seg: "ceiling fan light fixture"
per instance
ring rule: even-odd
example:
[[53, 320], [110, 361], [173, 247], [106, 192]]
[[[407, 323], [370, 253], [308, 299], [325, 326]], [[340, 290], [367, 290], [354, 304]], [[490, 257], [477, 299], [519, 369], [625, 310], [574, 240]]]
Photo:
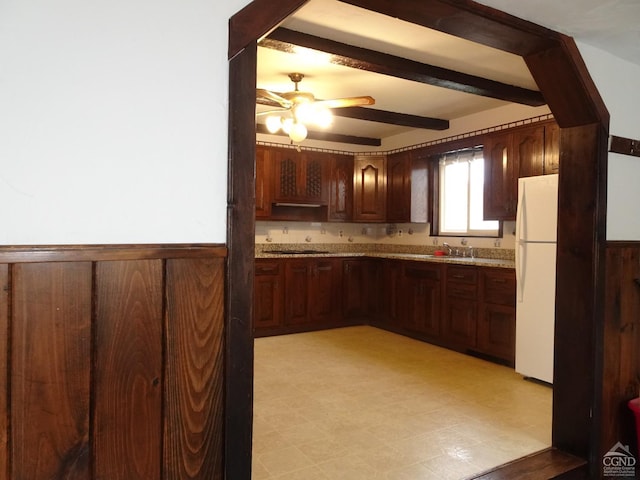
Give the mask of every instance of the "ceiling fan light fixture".
[[332, 125], [333, 119], [333, 115], [329, 109], [325, 108], [316, 108], [314, 117], [313, 122], [321, 128], [327, 128]]
[[279, 116], [273, 115], [269, 115], [266, 119], [265, 121], [267, 130], [271, 133], [274, 134], [278, 132], [282, 127], [282, 118]]
[[257, 97], [266, 99], [269, 105], [276, 104], [275, 108], [284, 108], [284, 116], [278, 115], [278, 111], [260, 112], [256, 115], [269, 115], [265, 121], [268, 132], [275, 135], [280, 129], [294, 142], [300, 142], [306, 139], [308, 134], [306, 124], [313, 124], [321, 128], [327, 128], [333, 123], [333, 115], [330, 109], [375, 104], [375, 100], [369, 96], [337, 98], [326, 100], [317, 100], [312, 93], [299, 90], [299, 85], [305, 74], [295, 72], [288, 75], [295, 86], [293, 91], [279, 93], [260, 88], [256, 89]]
[[293, 119], [292, 118], [288, 118], [284, 119], [281, 118], [281, 127], [283, 131], [287, 134], [289, 134], [291, 130], [294, 123]]
[[292, 141], [296, 142], [300, 142], [306, 139], [308, 131], [304, 124], [300, 123], [293, 123], [289, 133], [289, 137]]
[[312, 122], [315, 115], [315, 110], [312, 103], [301, 103], [293, 106], [293, 113], [294, 117], [298, 122], [307, 123]]

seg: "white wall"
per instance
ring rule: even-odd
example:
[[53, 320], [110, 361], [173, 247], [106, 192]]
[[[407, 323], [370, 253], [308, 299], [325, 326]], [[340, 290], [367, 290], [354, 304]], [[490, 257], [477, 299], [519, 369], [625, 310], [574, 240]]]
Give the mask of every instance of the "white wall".
[[[226, 235], [227, 81], [227, 19], [250, 1], [246, 0], [135, 1], [4, 0], [0, 5], [0, 244], [138, 243], [181, 242], [225, 242]], [[640, 98], [636, 89], [640, 67], [578, 42], [580, 49], [612, 116], [611, 133], [639, 139], [640, 133], [632, 113], [640, 108]], [[609, 239], [640, 239], [640, 228], [620, 228], [639, 203], [638, 193], [631, 198], [609, 198]], [[640, 179], [640, 165], [627, 161], [612, 167], [610, 193], [621, 177]], [[612, 166], [619, 162], [612, 156]]]
[[140, 243], [173, 242], [225, 242], [226, 236], [227, 85], [227, 19], [249, 1], [172, 0], [150, 1], [97, 0], [89, 2], [78, 0], [4, 0], [0, 7], [0, 244]]
[[[637, 118], [640, 110], [640, 66], [621, 59], [589, 45], [577, 42], [578, 46], [593, 79], [611, 115], [610, 134], [640, 140], [640, 123]], [[607, 205], [607, 240], [640, 240], [640, 216], [639, 212], [640, 200], [640, 158], [616, 154], [609, 154]]]

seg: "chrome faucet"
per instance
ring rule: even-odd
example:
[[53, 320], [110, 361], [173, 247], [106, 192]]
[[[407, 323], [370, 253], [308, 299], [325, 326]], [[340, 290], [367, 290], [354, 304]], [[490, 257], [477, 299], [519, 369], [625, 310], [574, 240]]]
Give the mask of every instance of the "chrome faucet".
[[464, 257], [475, 258], [475, 249], [471, 246], [464, 246], [462, 249], [458, 248], [453, 248], [446, 242], [442, 244], [444, 248], [446, 248], [448, 256], [459, 257]]

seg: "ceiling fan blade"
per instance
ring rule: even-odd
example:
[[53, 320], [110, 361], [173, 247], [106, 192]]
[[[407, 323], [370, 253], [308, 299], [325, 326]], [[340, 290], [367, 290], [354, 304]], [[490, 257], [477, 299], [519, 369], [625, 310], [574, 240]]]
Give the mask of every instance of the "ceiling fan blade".
[[314, 105], [320, 106], [328, 108], [338, 108], [355, 106], [370, 105], [375, 105], [375, 100], [370, 96], [362, 96], [360, 97], [349, 97], [333, 99], [316, 101]]
[[257, 112], [256, 115], [259, 116], [274, 114], [281, 114], [287, 111], [288, 110], [266, 110], [268, 111]]
[[265, 89], [256, 89], [256, 96], [259, 98], [265, 98], [276, 102], [281, 105], [285, 108], [289, 108], [292, 106], [292, 102], [275, 93]]

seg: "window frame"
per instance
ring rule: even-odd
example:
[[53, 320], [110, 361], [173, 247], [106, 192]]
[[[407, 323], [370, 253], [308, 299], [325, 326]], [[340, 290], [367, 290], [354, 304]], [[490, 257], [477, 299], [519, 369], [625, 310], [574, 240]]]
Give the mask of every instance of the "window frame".
[[481, 148], [483, 145], [474, 144], [460, 145], [460, 147], [455, 149], [434, 153], [429, 156], [429, 174], [431, 190], [429, 197], [430, 225], [430, 236], [460, 237], [483, 238], [503, 238], [503, 220], [498, 220], [498, 228], [496, 233], [489, 235], [485, 234], [477, 235], [469, 232], [461, 233], [451, 233], [447, 232], [443, 233], [439, 230], [441, 221], [440, 214], [440, 194], [441, 190], [440, 179], [440, 161], [442, 157], [448, 153], [452, 153], [461, 150], [476, 148]]

